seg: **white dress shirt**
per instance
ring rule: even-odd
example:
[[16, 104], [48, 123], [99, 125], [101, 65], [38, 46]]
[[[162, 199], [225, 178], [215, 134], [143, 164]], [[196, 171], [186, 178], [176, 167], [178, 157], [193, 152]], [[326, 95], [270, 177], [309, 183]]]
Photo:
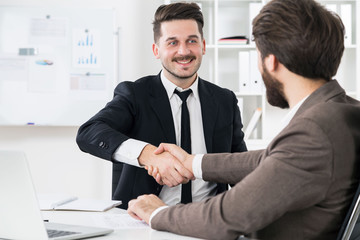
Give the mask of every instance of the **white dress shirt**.
[[[190, 88], [193, 92], [188, 96], [187, 102], [190, 118], [191, 142], [192, 154], [203, 154], [207, 153], [206, 148], [204, 135], [200, 100], [198, 90], [198, 77]], [[162, 72], [161, 75], [161, 80], [166, 90], [170, 102], [174, 124], [176, 140], [176, 144], [180, 146], [181, 140], [181, 109], [182, 101], [178, 95], [174, 93], [174, 90], [183, 91], [188, 89], [181, 89], [167, 79]], [[137, 159], [143, 149], [148, 143], [133, 139], [129, 139], [122, 143], [115, 152], [113, 156], [115, 160], [135, 166], [141, 167]], [[203, 181], [202, 179], [197, 179], [192, 182], [192, 198], [193, 202], [200, 201], [206, 199], [207, 197], [215, 195], [216, 191], [216, 184]], [[181, 185], [171, 188], [165, 185], [164, 184], [159, 196], [167, 205], [174, 205], [180, 202], [181, 198]]]

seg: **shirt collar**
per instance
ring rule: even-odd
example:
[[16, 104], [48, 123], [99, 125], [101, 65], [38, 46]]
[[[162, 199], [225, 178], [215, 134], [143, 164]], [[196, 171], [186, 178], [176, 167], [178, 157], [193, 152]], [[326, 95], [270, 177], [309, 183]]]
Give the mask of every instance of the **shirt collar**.
[[309, 95], [305, 97], [300, 101], [292, 108], [290, 110], [283, 119], [282, 118], [281, 125], [284, 127], [288, 125], [288, 124], [292, 119], [296, 113], [303, 103], [309, 96]]
[[185, 89], [183, 89], [177, 86], [165, 77], [165, 76], [162, 70], [160, 77], [161, 77], [161, 81], [167, 93], [169, 100], [173, 96], [174, 92], [175, 88], [176, 89], [181, 92], [182, 91], [186, 90], [191, 89], [195, 98], [195, 99], [199, 99], [198, 88], [198, 81], [199, 77], [197, 76], [194, 82], [189, 88]]

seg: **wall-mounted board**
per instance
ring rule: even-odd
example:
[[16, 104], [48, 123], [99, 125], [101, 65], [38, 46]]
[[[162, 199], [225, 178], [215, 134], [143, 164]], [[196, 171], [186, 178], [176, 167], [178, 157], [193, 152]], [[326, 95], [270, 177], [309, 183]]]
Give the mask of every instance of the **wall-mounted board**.
[[90, 9], [25, 7], [5, 6], [0, 6], [0, 125], [33, 125], [60, 126], [78, 126], [87, 120], [104, 106], [111, 99], [115, 82], [116, 37], [114, 25], [114, 11], [110, 9]]

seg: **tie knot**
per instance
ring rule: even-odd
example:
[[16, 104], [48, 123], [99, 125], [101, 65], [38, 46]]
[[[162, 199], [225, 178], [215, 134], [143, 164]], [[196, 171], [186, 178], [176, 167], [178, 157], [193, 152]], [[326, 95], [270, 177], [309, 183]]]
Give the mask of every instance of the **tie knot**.
[[176, 88], [174, 92], [175, 93], [180, 97], [180, 98], [183, 102], [187, 102], [186, 101], [188, 97], [192, 92], [192, 91], [191, 89], [185, 90], [187, 91], [179, 92]]

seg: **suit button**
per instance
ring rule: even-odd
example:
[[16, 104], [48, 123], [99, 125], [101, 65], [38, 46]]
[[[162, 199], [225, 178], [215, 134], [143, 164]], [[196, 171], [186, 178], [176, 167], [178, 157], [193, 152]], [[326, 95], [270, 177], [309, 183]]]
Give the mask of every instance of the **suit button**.
[[104, 146], [104, 142], [100, 142], [99, 145], [99, 147], [103, 147]]

